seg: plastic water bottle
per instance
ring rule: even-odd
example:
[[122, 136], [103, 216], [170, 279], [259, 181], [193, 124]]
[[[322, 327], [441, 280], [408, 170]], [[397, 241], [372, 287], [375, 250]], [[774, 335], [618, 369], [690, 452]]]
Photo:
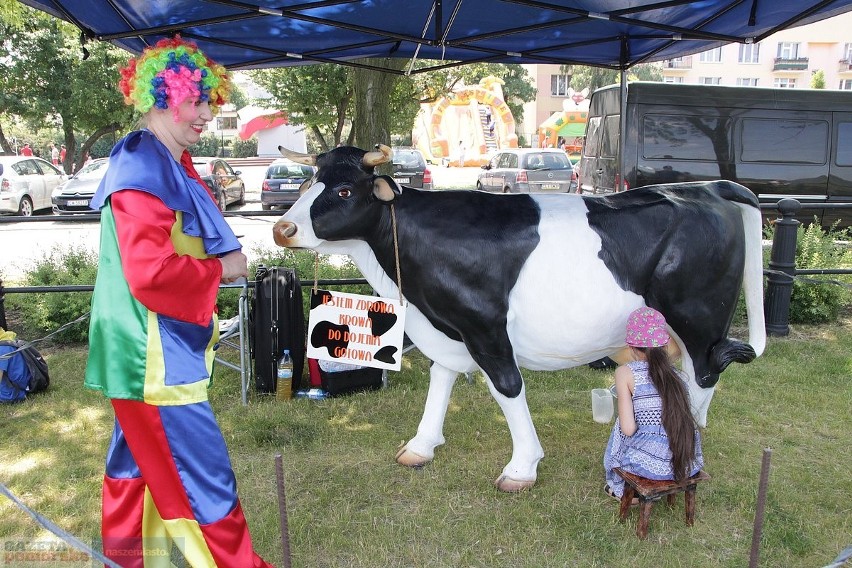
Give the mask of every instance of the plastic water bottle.
[[312, 388], [308, 390], [300, 390], [295, 393], [296, 398], [304, 398], [312, 400], [323, 400], [329, 397], [328, 393], [324, 390], [320, 388]]
[[285, 349], [277, 365], [277, 378], [276, 395], [278, 400], [287, 400], [292, 398], [293, 370], [293, 363], [288, 349]]

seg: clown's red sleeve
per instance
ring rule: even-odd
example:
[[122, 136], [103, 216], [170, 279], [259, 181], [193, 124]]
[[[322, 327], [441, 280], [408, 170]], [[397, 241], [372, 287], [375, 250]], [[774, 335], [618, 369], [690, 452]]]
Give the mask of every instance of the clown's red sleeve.
[[171, 237], [176, 221], [175, 212], [169, 209], [155, 196], [143, 191], [122, 190], [111, 195], [111, 205], [114, 216], [123, 272], [133, 296], [151, 311], [184, 321], [205, 326], [209, 325], [215, 307], [215, 303], [222, 274], [222, 267], [218, 258], [199, 259], [189, 255], [177, 255]]

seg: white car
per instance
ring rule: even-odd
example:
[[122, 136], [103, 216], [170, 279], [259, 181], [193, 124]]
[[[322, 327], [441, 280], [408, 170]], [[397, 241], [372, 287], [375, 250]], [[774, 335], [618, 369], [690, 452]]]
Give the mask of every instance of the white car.
[[43, 159], [31, 156], [0, 156], [0, 213], [9, 213], [22, 216], [30, 216], [35, 211], [52, 208], [51, 194], [58, 185], [66, 181], [67, 177], [63, 172]]

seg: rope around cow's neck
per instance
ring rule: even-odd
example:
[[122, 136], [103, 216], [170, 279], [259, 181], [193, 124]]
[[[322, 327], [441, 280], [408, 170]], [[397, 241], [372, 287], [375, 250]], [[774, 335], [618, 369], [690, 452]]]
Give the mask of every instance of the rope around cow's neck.
[[[391, 203], [392, 228], [393, 234], [394, 252], [396, 268], [397, 285], [398, 287], [400, 298], [400, 303], [403, 304], [403, 296], [401, 278], [401, 272], [399, 260], [399, 253], [397, 229], [397, 224], [394, 205]], [[316, 294], [318, 290], [319, 253], [315, 251], [313, 294]]]
[[401, 272], [399, 258], [398, 238], [397, 231], [397, 224], [394, 205], [392, 202], [391, 207], [392, 227], [393, 233], [394, 251], [396, 268], [397, 284], [399, 292], [400, 304], [403, 304], [403, 295], [401, 277]]

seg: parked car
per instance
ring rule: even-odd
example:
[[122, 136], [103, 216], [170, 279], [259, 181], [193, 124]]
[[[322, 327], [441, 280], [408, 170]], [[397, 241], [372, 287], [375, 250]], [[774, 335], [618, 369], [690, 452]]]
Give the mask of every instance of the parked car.
[[263, 210], [269, 210], [273, 207], [288, 206], [293, 204], [299, 198], [301, 185], [313, 176], [316, 171], [315, 167], [297, 163], [286, 158], [279, 158], [272, 162], [267, 168], [261, 188], [261, 206]]
[[106, 172], [109, 164], [109, 158], [99, 158], [93, 160], [82, 168], [66, 181], [55, 188], [52, 193], [51, 199], [54, 214], [91, 213], [95, 212], [90, 207], [91, 200]]
[[224, 159], [207, 157], [193, 157], [193, 164], [200, 176], [212, 191], [221, 211], [225, 211], [227, 207], [232, 204], [244, 205], [245, 201], [245, 185], [240, 175], [241, 171], [235, 171]]
[[577, 185], [572, 163], [563, 150], [554, 148], [515, 148], [500, 151], [481, 169], [476, 185], [477, 189], [505, 193], [569, 192]]
[[421, 152], [417, 149], [404, 147], [394, 147], [392, 160], [393, 170], [392, 176], [398, 184], [416, 188], [429, 189], [433, 189], [432, 175]]
[[22, 216], [30, 216], [35, 211], [51, 208], [51, 195], [54, 188], [65, 181], [67, 177], [62, 171], [42, 159], [31, 156], [0, 156], [0, 213], [9, 213]]

